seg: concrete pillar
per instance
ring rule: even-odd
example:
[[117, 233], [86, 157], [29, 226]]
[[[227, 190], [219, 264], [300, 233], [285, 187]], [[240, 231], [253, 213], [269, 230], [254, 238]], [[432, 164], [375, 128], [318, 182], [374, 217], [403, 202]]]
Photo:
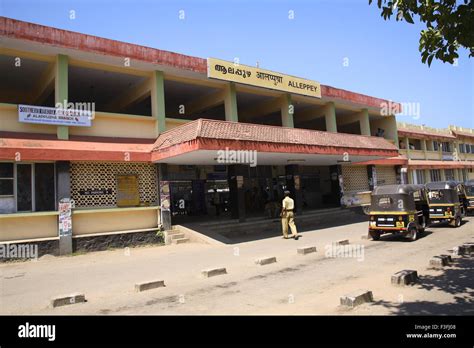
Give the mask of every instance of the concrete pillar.
[[337, 133], [337, 132], [336, 111], [334, 102], [330, 102], [325, 105], [324, 111], [326, 127], [326, 131], [328, 132], [332, 132]]
[[367, 109], [363, 109], [360, 114], [360, 123], [361, 135], [371, 136], [371, 132], [369, 118], [368, 110]]
[[431, 182], [431, 174], [429, 169], [425, 169], [424, 171], [425, 175], [425, 183], [427, 183]]
[[237, 100], [235, 83], [234, 82], [230, 82], [226, 87], [225, 100], [224, 98], [225, 112], [225, 120], [228, 121], [238, 122], [238, 115]]
[[343, 183], [342, 170], [342, 166], [340, 165], [333, 165], [329, 167], [330, 172], [331, 186], [331, 192], [334, 197], [337, 197], [337, 202], [340, 207], [341, 204], [341, 200], [343, 196], [344, 192]]
[[283, 98], [283, 103], [282, 101], [281, 109], [282, 125], [283, 127], [287, 127], [294, 128], [294, 121], [293, 117], [294, 113], [294, 105], [292, 105], [292, 101], [291, 94], [286, 94]]
[[459, 169], [455, 168], [454, 170], [453, 168], [454, 178], [456, 181], [460, 181]]
[[410, 159], [410, 154], [409, 143], [409, 139], [410, 138], [406, 137], [401, 141], [403, 141], [405, 145], [406, 155], [407, 153], [407, 158]]
[[233, 219], [237, 219], [241, 222], [245, 222], [246, 218], [245, 204], [245, 200], [244, 181], [248, 174], [248, 167], [243, 165], [228, 165], [228, 178], [230, 199], [231, 209], [231, 215]]
[[[68, 99], [68, 56], [60, 54], [56, 56], [55, 69], [55, 104], [60, 103], [62, 104], [64, 108], [67, 107]], [[69, 130], [68, 126], [57, 126], [57, 139], [68, 140], [69, 138]]]
[[377, 182], [376, 171], [375, 165], [368, 165], [367, 168], [368, 179], [369, 185], [369, 189], [372, 190], [377, 186]]
[[299, 173], [299, 165], [286, 165], [285, 168], [286, 180], [286, 184], [287, 188], [291, 193], [291, 197], [294, 201], [295, 205], [295, 210], [298, 214], [302, 214], [302, 209], [303, 203], [302, 198], [301, 177]]
[[157, 123], [157, 135], [165, 131], [166, 129], [166, 123], [165, 100], [164, 81], [164, 77], [163, 72], [159, 71], [154, 71], [152, 75], [151, 93], [151, 98], [152, 116], [156, 119]]
[[[161, 206], [161, 202], [164, 197], [161, 196], [161, 192], [160, 188], [163, 181], [168, 181], [168, 165], [165, 163], [160, 163], [158, 164], [157, 165], [158, 175], [158, 179], [159, 201]], [[166, 210], [160, 209], [161, 215], [161, 224], [164, 230], [171, 230], [172, 225], [171, 214], [171, 206], [170, 209]], [[170, 201], [170, 205], [171, 203], [171, 196], [169, 197]]]
[[[56, 200], [59, 203], [63, 199], [71, 199], [71, 189], [70, 166], [70, 161], [57, 161], [56, 164], [56, 183], [57, 187], [56, 192], [57, 195]], [[59, 255], [67, 255], [72, 253], [72, 234], [70, 235], [59, 235]]]
[[421, 139], [420, 141], [421, 145], [421, 149], [424, 153], [424, 158], [427, 159], [427, 144], [425, 139]]

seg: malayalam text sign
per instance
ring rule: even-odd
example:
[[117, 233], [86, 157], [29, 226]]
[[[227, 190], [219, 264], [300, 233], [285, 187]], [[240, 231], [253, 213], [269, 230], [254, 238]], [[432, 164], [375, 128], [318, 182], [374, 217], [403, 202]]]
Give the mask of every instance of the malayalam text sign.
[[320, 83], [315, 81], [304, 79], [267, 70], [248, 66], [213, 58], [207, 58], [207, 65], [208, 77], [211, 78], [229, 81], [239, 83], [276, 90], [313, 97], [321, 98], [321, 88]]

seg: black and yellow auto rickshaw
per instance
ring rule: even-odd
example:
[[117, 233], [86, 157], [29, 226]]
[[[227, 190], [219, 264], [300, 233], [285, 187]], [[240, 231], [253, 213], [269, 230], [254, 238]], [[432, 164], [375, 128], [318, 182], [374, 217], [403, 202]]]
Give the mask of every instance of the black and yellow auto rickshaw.
[[377, 187], [372, 191], [369, 219], [369, 234], [373, 240], [379, 240], [382, 234], [390, 233], [403, 235], [413, 241], [417, 239], [419, 233], [423, 232], [428, 222], [429, 212], [426, 189], [423, 185], [387, 185]]
[[464, 183], [464, 184], [466, 195], [466, 215], [474, 213], [474, 180], [469, 180]]
[[463, 184], [453, 181], [444, 181], [442, 182], [433, 182], [426, 184], [427, 192], [428, 190], [429, 213], [430, 223], [448, 222], [453, 227], [459, 227], [465, 214], [467, 202], [465, 190]]

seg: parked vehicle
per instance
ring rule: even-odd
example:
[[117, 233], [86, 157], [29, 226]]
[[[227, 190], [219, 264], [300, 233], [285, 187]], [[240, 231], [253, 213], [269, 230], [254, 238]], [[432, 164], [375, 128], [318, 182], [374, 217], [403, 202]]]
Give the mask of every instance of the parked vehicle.
[[412, 242], [418, 238], [418, 234], [423, 232], [427, 225], [429, 214], [429, 210], [427, 198], [427, 192], [424, 185], [387, 185], [377, 187], [372, 191], [369, 219], [369, 234], [373, 240], [379, 240], [381, 235], [388, 233], [399, 234], [409, 238]]
[[425, 185], [428, 191], [429, 213], [430, 223], [448, 222], [453, 227], [458, 227], [461, 225], [467, 206], [467, 201], [464, 184], [453, 181], [445, 181], [441, 182], [432, 182]]
[[466, 195], [467, 204], [466, 209], [466, 216], [470, 213], [474, 213], [474, 180], [469, 180], [464, 183], [464, 184]]

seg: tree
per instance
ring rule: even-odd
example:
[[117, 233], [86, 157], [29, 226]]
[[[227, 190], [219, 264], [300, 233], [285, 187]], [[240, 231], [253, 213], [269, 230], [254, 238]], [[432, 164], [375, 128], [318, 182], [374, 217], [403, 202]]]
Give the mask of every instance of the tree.
[[[414, 24], [413, 16], [418, 15], [421, 22], [426, 24], [426, 30], [422, 30], [420, 35], [419, 46], [422, 62], [426, 63], [430, 66], [434, 58], [452, 64], [459, 56], [457, 52], [460, 47], [464, 47], [470, 51], [469, 57], [474, 57], [474, 8], [472, 0], [386, 0], [377, 0], [377, 4], [378, 8], [382, 9], [381, 15], [385, 20], [389, 20], [396, 13], [396, 20], [400, 21], [404, 20], [409, 23]], [[372, 4], [373, 0], [369, 0], [369, 5]]]

